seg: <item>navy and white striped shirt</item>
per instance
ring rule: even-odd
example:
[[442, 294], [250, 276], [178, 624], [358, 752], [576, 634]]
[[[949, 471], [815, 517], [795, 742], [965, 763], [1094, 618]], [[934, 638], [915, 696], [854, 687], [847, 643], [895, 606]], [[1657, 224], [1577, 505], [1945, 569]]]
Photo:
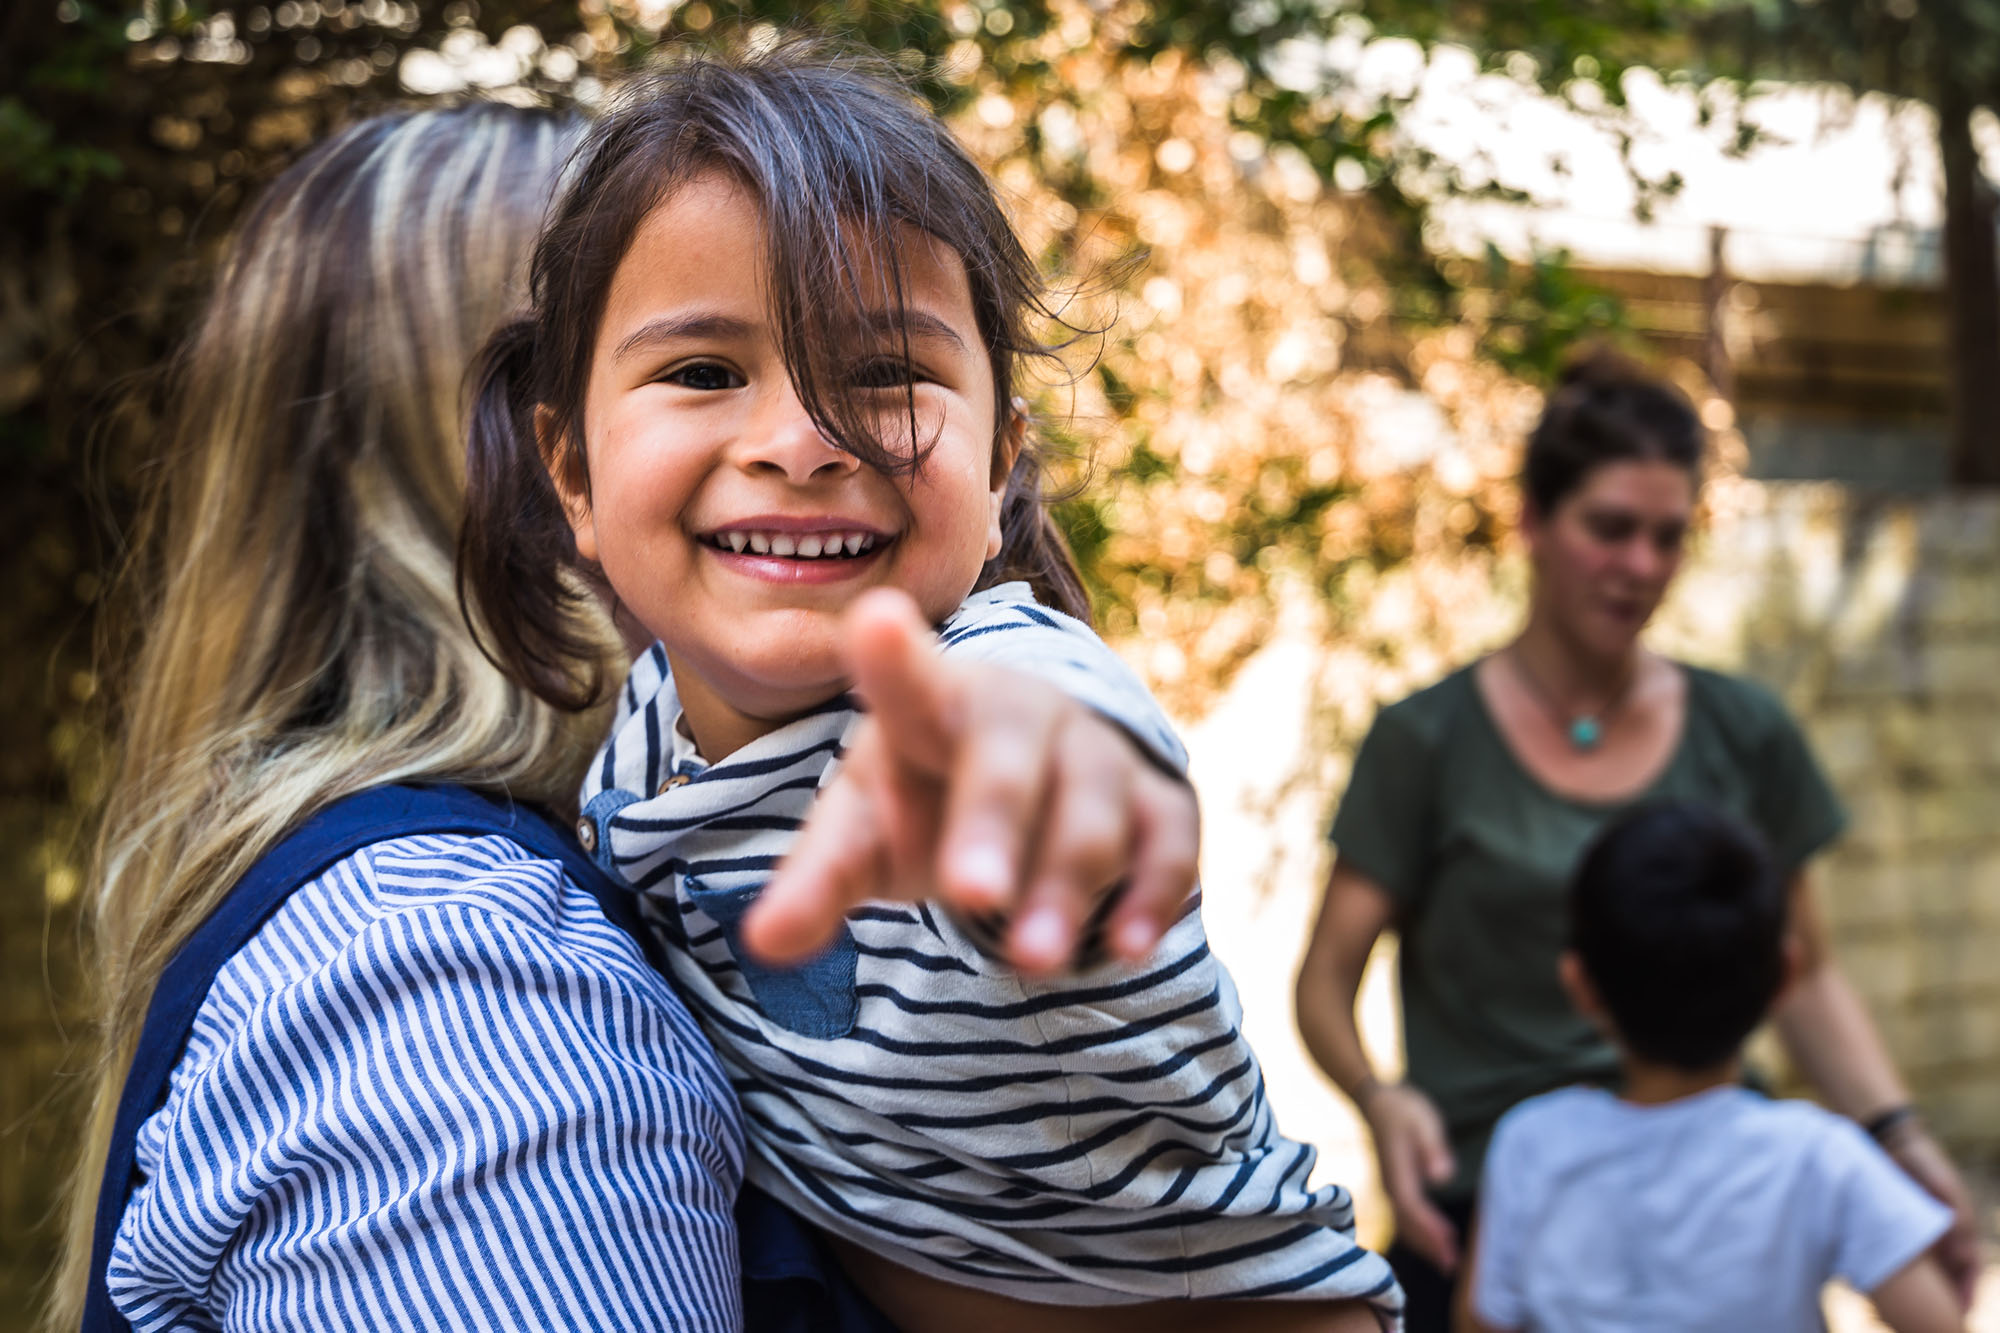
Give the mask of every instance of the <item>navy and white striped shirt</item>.
[[137, 1329], [737, 1329], [742, 1316], [732, 1208], [743, 1174], [740, 1112], [704, 1035], [636, 946], [560, 868], [497, 836], [401, 838], [365, 849], [298, 890], [218, 975], [202, 1006], [164, 1105], [142, 1125], [136, 1147], [142, 1181], [125, 1209], [107, 1275], [112, 1300]]
[[[664, 652], [658, 648], [634, 665], [615, 728], [582, 793], [598, 859], [638, 889], [685, 997], [712, 1037], [742, 1103], [751, 1143], [749, 1179], [816, 1224], [917, 1271], [1036, 1302], [1087, 1306], [1181, 1297], [1366, 1296], [1392, 1316], [1402, 1300], [1385, 1261], [1354, 1243], [1351, 1198], [1340, 1187], [1308, 1188], [1315, 1150], [1277, 1133], [1228, 974], [1210, 952], [1193, 903], [1144, 964], [1104, 966], [1053, 981], [1028, 980], [988, 956], [946, 915], [922, 905], [872, 904], [850, 915], [836, 945], [801, 969], [768, 969], [735, 946], [736, 925], [788, 848], [818, 791], [832, 776], [855, 711], [840, 698], [708, 766], [685, 729]], [[1023, 583], [974, 595], [940, 630], [943, 653], [1007, 666], [1045, 679], [1114, 720], [1177, 768], [1186, 756], [1139, 680], [1081, 623], [1037, 605]]]

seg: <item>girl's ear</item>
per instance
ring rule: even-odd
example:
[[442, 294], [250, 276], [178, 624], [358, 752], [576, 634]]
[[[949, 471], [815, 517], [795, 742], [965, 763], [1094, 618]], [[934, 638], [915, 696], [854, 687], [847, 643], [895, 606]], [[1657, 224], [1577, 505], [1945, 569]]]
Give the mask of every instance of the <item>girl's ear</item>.
[[989, 532], [986, 559], [990, 561], [998, 556], [1003, 544], [1001, 515], [1013, 469], [1025, 444], [1028, 425], [1028, 405], [1024, 399], [1015, 396], [1008, 404], [1006, 422], [1002, 429], [997, 433], [990, 476]]
[[545, 405], [536, 405], [534, 416], [538, 452], [572, 531], [578, 553], [585, 560], [596, 563], [599, 558], [587, 481], [580, 452], [566, 447], [552, 410]]

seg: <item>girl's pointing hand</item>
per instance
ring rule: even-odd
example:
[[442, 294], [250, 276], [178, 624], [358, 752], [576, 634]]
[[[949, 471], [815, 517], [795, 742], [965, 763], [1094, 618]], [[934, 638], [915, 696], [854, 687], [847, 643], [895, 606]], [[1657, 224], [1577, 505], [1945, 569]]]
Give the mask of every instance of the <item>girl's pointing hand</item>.
[[868, 899], [939, 899], [965, 922], [1004, 921], [1001, 951], [1019, 970], [1036, 975], [1060, 970], [1075, 956], [1084, 926], [1114, 885], [1126, 885], [1103, 922], [1103, 944], [1113, 956], [1135, 961], [1149, 953], [1180, 913], [1195, 881], [1199, 812], [1190, 786], [1153, 763], [1133, 738], [1042, 680], [992, 665], [945, 661], [909, 597], [886, 589], [865, 595], [847, 614], [845, 647], [856, 690], [870, 711], [853, 732], [840, 772], [821, 795], [798, 840], [744, 922], [744, 941], [755, 954], [774, 962], [796, 961], [827, 945], [846, 913]]

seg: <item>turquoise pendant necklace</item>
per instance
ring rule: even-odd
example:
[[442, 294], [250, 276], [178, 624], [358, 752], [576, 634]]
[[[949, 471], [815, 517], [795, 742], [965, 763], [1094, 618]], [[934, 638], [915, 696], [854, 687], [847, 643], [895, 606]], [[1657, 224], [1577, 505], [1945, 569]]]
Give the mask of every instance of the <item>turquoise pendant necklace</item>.
[[1514, 647], [1510, 645], [1505, 654], [1515, 674], [1566, 736], [1573, 750], [1585, 754], [1595, 751], [1601, 744], [1608, 725], [1625, 700], [1637, 675], [1636, 661], [1601, 709], [1572, 714], [1562, 706], [1527, 667]]

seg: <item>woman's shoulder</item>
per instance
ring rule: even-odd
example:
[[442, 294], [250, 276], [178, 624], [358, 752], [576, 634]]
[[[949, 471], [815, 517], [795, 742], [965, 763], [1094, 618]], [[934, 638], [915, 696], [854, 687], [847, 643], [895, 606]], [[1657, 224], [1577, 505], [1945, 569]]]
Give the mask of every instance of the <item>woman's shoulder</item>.
[[297, 888], [223, 970], [277, 983], [320, 969], [370, 936], [394, 936], [388, 954], [404, 951], [425, 937], [490, 947], [471, 938], [480, 919], [506, 931], [537, 935], [588, 952], [623, 953], [624, 932], [608, 921], [587, 892], [571, 882], [558, 862], [543, 859], [502, 835], [435, 834], [400, 837], [366, 846]]
[[1396, 734], [1429, 748], [1441, 747], [1456, 727], [1478, 703], [1475, 675], [1479, 662], [1475, 660], [1381, 708], [1377, 713], [1374, 725], [1377, 729]]
[[[304, 883], [220, 970], [201, 1004], [164, 1101], [137, 1130], [138, 1185], [127, 1204], [108, 1277], [120, 1308], [181, 1304], [208, 1311], [218, 1272], [280, 1307], [306, 1289], [341, 1312], [362, 1309], [369, 1294], [353, 1284], [393, 1270], [421, 1302], [512, 1283], [521, 1272], [588, 1286], [557, 1301], [567, 1311], [607, 1296], [591, 1267], [549, 1252], [632, 1227], [640, 1245], [684, 1240], [728, 1271], [727, 1212], [743, 1163], [740, 1114], [713, 1051], [684, 1006], [629, 939], [560, 868], [500, 836], [406, 836], [367, 847]], [[409, 1246], [405, 1220], [414, 1215], [449, 1248], [500, 1255], [496, 1267], [418, 1277], [429, 1253]], [[513, 1218], [553, 1219], [545, 1233], [521, 1233]], [[641, 1266], [633, 1299], [650, 1299], [644, 1279], [662, 1271]], [[602, 1192], [577, 1193], [570, 1182], [602, 1178]], [[715, 1310], [728, 1293], [704, 1292], [696, 1306]], [[630, 1224], [633, 1205], [659, 1214]]]
[[[566, 978], [587, 979], [598, 990], [618, 992], [677, 1028], [698, 1048], [704, 1047], [682, 1005], [627, 932], [607, 918], [594, 896], [570, 880], [559, 863], [543, 859], [504, 836], [437, 835], [400, 837], [363, 848], [300, 886], [219, 970], [196, 1018], [176, 1080], [239, 1046], [280, 1030], [251, 1018], [284, 1011], [311, 1012], [336, 1027], [368, 1017], [352, 998], [379, 987], [402, 994], [418, 988], [474, 1001], [488, 992], [516, 989], [516, 977], [531, 972], [550, 985]], [[418, 1044], [456, 1041], [448, 1021], [406, 1034]]]
[[[503, 836], [406, 836], [365, 847], [299, 887], [219, 970], [198, 1007], [164, 1105], [139, 1129], [139, 1161], [157, 1160], [185, 1124], [232, 1102], [247, 1078], [290, 1087], [297, 1096], [262, 1112], [319, 1124], [311, 1105], [321, 1096], [342, 1096], [366, 1070], [456, 1068], [461, 1076], [421, 1094], [505, 1102], [548, 1077], [551, 1060], [601, 1098], [619, 1103], [628, 1074], [610, 1068], [637, 1059], [680, 1090], [681, 1100], [725, 1142], [737, 1113], [712, 1047], [666, 979], [648, 965], [639, 947], [557, 863], [541, 859]], [[409, 1079], [398, 1078], [399, 1096], [414, 1096]]]
[[1796, 724], [1785, 704], [1771, 687], [1745, 676], [1683, 662], [1679, 664], [1687, 682], [1689, 718], [1715, 724], [1726, 737], [1759, 744], [1775, 734], [1796, 731]]

